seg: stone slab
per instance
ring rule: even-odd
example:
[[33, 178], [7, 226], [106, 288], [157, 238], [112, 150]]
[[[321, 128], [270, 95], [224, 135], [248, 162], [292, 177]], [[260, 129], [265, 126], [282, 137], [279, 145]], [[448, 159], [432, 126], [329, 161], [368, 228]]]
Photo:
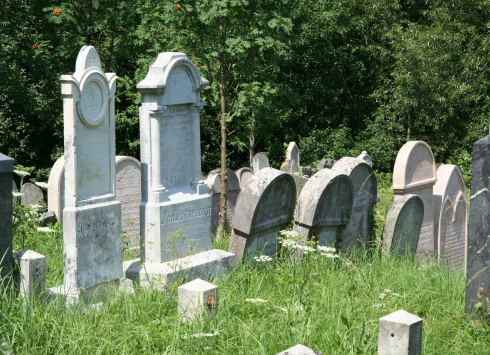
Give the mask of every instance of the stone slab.
[[252, 172], [254, 171], [249, 168], [245, 167], [237, 170], [235, 173], [238, 179], [240, 189], [242, 189], [245, 185], [248, 180], [252, 177], [254, 173]]
[[260, 153], [255, 154], [252, 160], [253, 170], [254, 174], [261, 170], [265, 168], [270, 167], [268, 157], [262, 152], [258, 152]]
[[2, 279], [11, 272], [12, 256], [12, 227], [13, 229], [12, 220], [13, 205], [12, 186], [12, 174], [14, 166], [14, 160], [0, 153], [0, 231], [2, 231], [0, 238], [0, 278]]
[[178, 287], [178, 314], [183, 321], [192, 321], [196, 319], [202, 320], [203, 316], [208, 316], [215, 315], [218, 310], [218, 286], [205, 281], [199, 278]]
[[44, 203], [44, 198], [43, 193], [41, 188], [33, 183], [25, 183], [22, 187], [21, 191], [23, 195], [21, 197], [21, 204], [24, 205], [40, 205]]
[[403, 310], [399, 310], [384, 317], [380, 318], [379, 324], [378, 355], [422, 355], [422, 319]]
[[65, 170], [65, 159], [64, 155], [57, 159], [51, 170], [48, 181], [48, 211], [53, 211], [58, 220], [59, 224], [63, 226], [63, 220], [62, 220], [65, 201], [65, 186], [64, 188], [65, 180], [64, 172]]
[[277, 354], [278, 355], [322, 355], [322, 353], [316, 351], [301, 344], [299, 344], [292, 347]]

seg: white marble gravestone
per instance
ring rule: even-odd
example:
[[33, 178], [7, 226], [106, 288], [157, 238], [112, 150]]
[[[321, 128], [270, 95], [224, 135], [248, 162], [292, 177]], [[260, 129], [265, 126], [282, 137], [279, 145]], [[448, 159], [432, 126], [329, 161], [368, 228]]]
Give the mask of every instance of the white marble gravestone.
[[63, 225], [63, 213], [65, 197], [65, 186], [64, 188], [65, 180], [64, 176], [65, 166], [65, 159], [64, 154], [62, 157], [58, 158], [52, 168], [49, 176], [48, 185], [48, 211], [53, 211], [57, 218], [60, 225]]
[[237, 177], [239, 182], [240, 188], [241, 189], [245, 186], [246, 182], [252, 177], [254, 173], [253, 172], [250, 168], [246, 167], [244, 167], [235, 171], [235, 173]]
[[377, 200], [377, 181], [374, 172], [367, 162], [360, 158], [344, 157], [337, 162], [332, 168], [332, 170], [345, 174], [351, 179], [353, 188], [353, 208], [350, 219], [342, 235], [341, 249], [345, 251], [361, 247], [366, 248], [370, 240], [369, 212]]
[[73, 75], [61, 76], [64, 110], [65, 204], [63, 216], [64, 285], [50, 290], [53, 293], [66, 295], [68, 302], [75, 302], [79, 299], [89, 303], [96, 290], [101, 292], [117, 283], [123, 275], [122, 262], [121, 216], [121, 203], [116, 200], [114, 95], [116, 87], [116, 75], [112, 73], [105, 74], [101, 68], [101, 63], [96, 49], [91, 46], [83, 46], [77, 58], [76, 70]]
[[296, 196], [296, 190], [293, 178], [288, 174], [272, 168], [264, 168], [250, 178], [240, 193], [235, 206], [235, 213], [233, 221], [233, 229], [229, 245], [229, 252], [235, 254], [237, 263], [245, 259], [253, 261], [253, 256], [262, 255], [274, 256], [279, 248], [277, 241], [280, 232], [291, 219], [293, 215]]
[[300, 166], [300, 152], [298, 147], [296, 143], [294, 142], [290, 142], [286, 151], [286, 161], [289, 160], [295, 160], [298, 166]]
[[467, 215], [468, 207], [466, 191], [463, 179], [456, 165], [441, 165], [437, 170], [437, 181], [433, 188], [434, 214], [435, 223], [434, 226], [434, 233], [439, 259], [447, 262], [448, 266], [456, 268], [465, 268], [466, 264], [467, 230]]
[[258, 152], [260, 153], [255, 154], [252, 160], [253, 170], [254, 173], [256, 173], [262, 169], [270, 166], [268, 157], [262, 152]]
[[323, 169], [312, 176], [306, 183], [299, 197], [294, 216], [295, 224], [293, 230], [306, 236], [306, 238], [317, 237], [320, 246], [334, 246], [336, 241], [339, 227], [344, 224], [348, 223], [353, 204], [353, 186], [351, 180], [347, 175], [328, 169]]
[[434, 228], [433, 187], [437, 180], [435, 161], [431, 150], [427, 143], [420, 141], [409, 141], [402, 147], [398, 153], [395, 163], [393, 175], [393, 187], [395, 200], [407, 194], [414, 194], [420, 197], [424, 204], [424, 218], [418, 243], [417, 251], [420, 256], [437, 252], [437, 248], [434, 240]]

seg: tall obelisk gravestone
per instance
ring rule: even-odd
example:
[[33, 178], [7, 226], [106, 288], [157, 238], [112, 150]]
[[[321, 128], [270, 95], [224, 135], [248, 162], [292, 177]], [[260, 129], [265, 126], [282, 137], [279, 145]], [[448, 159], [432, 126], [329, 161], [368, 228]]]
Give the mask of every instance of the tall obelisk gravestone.
[[211, 198], [207, 192], [207, 187], [201, 177], [200, 122], [200, 112], [204, 105], [200, 100], [200, 92], [209, 82], [201, 77], [197, 68], [184, 53], [167, 52], [160, 54], [154, 64], [150, 67], [146, 78], [136, 86], [142, 94], [142, 105], [140, 109], [140, 127], [142, 178], [142, 200], [140, 210], [140, 220], [142, 251], [141, 260], [145, 262], [160, 263], [189, 255], [194, 251], [205, 251], [211, 249]]
[[95, 290], [104, 291], [107, 287], [116, 284], [123, 275], [122, 256], [121, 203], [116, 200], [115, 143], [114, 96], [116, 87], [116, 74], [103, 72], [97, 51], [91, 46], [84, 46], [78, 55], [75, 74], [61, 76], [64, 111], [65, 196], [65, 205], [63, 213], [64, 285], [51, 292], [67, 295], [69, 303], [81, 298], [85, 301], [91, 301]]
[[14, 167], [14, 159], [0, 153], [0, 285], [3, 278], [11, 273], [12, 257], [12, 209], [13, 205], [12, 188], [12, 174]]

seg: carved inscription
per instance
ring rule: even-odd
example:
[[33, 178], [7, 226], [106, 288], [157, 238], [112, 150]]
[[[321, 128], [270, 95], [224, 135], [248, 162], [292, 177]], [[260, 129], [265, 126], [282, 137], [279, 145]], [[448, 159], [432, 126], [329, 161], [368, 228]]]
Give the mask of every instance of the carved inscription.
[[188, 222], [192, 220], [201, 219], [211, 214], [211, 207], [205, 207], [207, 208], [202, 208], [194, 210], [186, 210], [180, 213], [170, 214], [165, 211], [163, 213], [164, 217], [161, 224], [164, 225], [169, 224], [184, 223]]
[[98, 83], [94, 81], [91, 81], [84, 87], [81, 100], [82, 109], [85, 119], [90, 120], [97, 118], [101, 111], [103, 106], [103, 94], [101, 89]]
[[433, 249], [433, 229], [431, 221], [424, 221], [422, 225], [420, 234], [419, 238], [418, 247], [419, 250], [432, 251]]
[[140, 223], [141, 184], [141, 173], [139, 167], [130, 165], [123, 168], [117, 173], [116, 180], [117, 199], [121, 202], [122, 208], [122, 220], [123, 238], [127, 244], [131, 247], [139, 245]]
[[[77, 223], [77, 233], [80, 233], [86, 231], [92, 231], [103, 232], [100, 236], [104, 236], [103, 233], [107, 231], [105, 230], [112, 227], [117, 226], [117, 221], [116, 219], [106, 220], [102, 219], [97, 221], [89, 222], [81, 222]], [[95, 234], [95, 238], [100, 237]]]

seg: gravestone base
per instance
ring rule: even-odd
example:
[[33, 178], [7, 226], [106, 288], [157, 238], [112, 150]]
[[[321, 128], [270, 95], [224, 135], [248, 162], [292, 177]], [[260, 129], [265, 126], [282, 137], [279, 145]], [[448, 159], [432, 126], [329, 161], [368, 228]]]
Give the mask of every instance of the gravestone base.
[[130, 260], [123, 263], [123, 267], [126, 277], [141, 286], [146, 287], [154, 287], [158, 289], [163, 289], [167, 283], [173, 282], [182, 277], [188, 280], [192, 280], [198, 278], [205, 280], [209, 280], [213, 277], [221, 277], [231, 271], [235, 266], [235, 254], [227, 252], [218, 249], [214, 249], [193, 255], [162, 263], [142, 262], [138, 259]]

